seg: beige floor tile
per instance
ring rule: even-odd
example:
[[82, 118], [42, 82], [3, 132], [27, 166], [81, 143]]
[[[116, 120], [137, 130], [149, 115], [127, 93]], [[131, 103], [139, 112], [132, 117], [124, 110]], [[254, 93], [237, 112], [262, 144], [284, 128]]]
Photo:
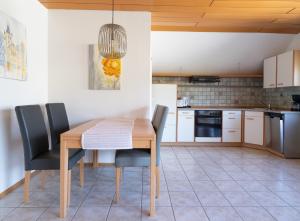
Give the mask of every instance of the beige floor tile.
[[16, 208], [0, 208], [0, 220], [1, 220]]
[[173, 208], [176, 220], [177, 221], [208, 221], [208, 219], [203, 208], [201, 207], [175, 207]]
[[237, 182], [241, 187], [247, 191], [258, 192], [265, 192], [270, 191], [267, 188], [258, 181], [250, 181], [252, 182], [246, 181], [237, 181]]
[[208, 192], [210, 191], [203, 192], [199, 192], [201, 191], [197, 192], [196, 193], [200, 202], [202, 206], [230, 206], [230, 204], [228, 201], [221, 192]]
[[170, 197], [172, 205], [173, 206], [200, 206], [199, 200], [194, 192], [170, 192]]
[[[171, 206], [171, 200], [170, 202], [169, 192], [165, 191], [161, 191], [160, 194], [159, 198], [156, 198], [156, 206], [160, 207], [161, 206], [165, 207], [166, 206]], [[142, 205], [144, 208], [149, 206], [150, 204], [150, 193], [148, 192], [144, 192], [143, 195], [143, 200]]]
[[260, 207], [235, 207], [236, 212], [237, 211], [244, 221], [275, 221], [275, 220], [264, 208]]
[[93, 206], [110, 206], [113, 200], [115, 193], [113, 192], [91, 192], [91, 194], [90, 192], [84, 201], [83, 200], [82, 206], [86, 207]]
[[282, 199], [291, 206], [300, 206], [300, 193], [294, 191], [292, 192], [273, 192]]
[[155, 216], [150, 217], [148, 209], [143, 209], [142, 212], [142, 221], [175, 221], [173, 212], [172, 207], [157, 207]]
[[232, 207], [206, 207], [204, 208], [208, 217], [210, 221], [242, 221], [241, 217], [238, 214]]
[[300, 219], [300, 213], [296, 210], [291, 207], [265, 207], [268, 212], [278, 221], [299, 221]]
[[215, 181], [216, 186], [218, 187], [220, 191], [227, 192], [233, 192], [240, 191], [244, 191], [244, 189], [235, 181]]
[[141, 211], [141, 207], [133, 207], [127, 206], [125, 207], [111, 207], [107, 219], [107, 221], [141, 221], [142, 213]]
[[73, 221], [81, 221], [85, 220], [92, 221], [105, 221], [107, 217], [109, 210], [110, 207], [97, 207], [91, 206], [89, 207], [83, 207], [79, 208], [74, 217]]
[[138, 192], [121, 192], [120, 194], [120, 198], [119, 202], [113, 201], [113, 202], [112, 206], [117, 207], [123, 207], [130, 206], [141, 207], [142, 195], [142, 193]]
[[270, 192], [247, 192], [262, 206], [288, 206], [288, 204], [282, 200], [277, 196], [273, 193], [269, 191]]
[[195, 191], [219, 191], [219, 190], [215, 184], [211, 181], [191, 181], [192, 186]]
[[57, 207], [50, 207], [39, 217], [38, 221], [71, 221], [75, 214], [78, 208], [76, 207], [69, 207], [67, 211], [67, 216], [63, 219], [62, 220], [59, 216], [59, 208]]
[[223, 193], [225, 197], [230, 203], [233, 206], [259, 206], [259, 204], [246, 192], [239, 191], [237, 192], [223, 192]]
[[192, 187], [189, 181], [167, 181], [168, 190], [171, 191], [193, 191]]
[[30, 221], [37, 220], [46, 209], [47, 208], [17, 208], [14, 210], [6, 216], [3, 220], [6, 221]]

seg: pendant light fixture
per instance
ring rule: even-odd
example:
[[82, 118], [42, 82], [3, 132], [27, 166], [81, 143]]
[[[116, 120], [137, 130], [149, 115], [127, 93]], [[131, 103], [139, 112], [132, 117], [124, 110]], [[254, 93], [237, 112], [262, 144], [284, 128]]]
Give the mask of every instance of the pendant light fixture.
[[114, 0], [112, 0], [112, 23], [103, 25], [100, 29], [98, 39], [98, 47], [100, 55], [104, 57], [104, 58], [113, 59], [119, 59], [125, 56], [125, 55], [127, 51], [127, 38], [125, 29], [120, 25], [116, 24], [114, 24]]

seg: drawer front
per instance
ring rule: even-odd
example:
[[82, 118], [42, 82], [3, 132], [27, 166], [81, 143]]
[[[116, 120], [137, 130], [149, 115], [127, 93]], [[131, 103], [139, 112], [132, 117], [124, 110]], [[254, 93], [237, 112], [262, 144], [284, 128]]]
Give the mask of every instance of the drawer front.
[[234, 115], [232, 116], [226, 115], [224, 116], [223, 117], [223, 128], [228, 129], [240, 129], [241, 127], [241, 117], [240, 115], [234, 116]]
[[241, 111], [223, 111], [223, 116], [241, 116]]
[[179, 112], [178, 110], [178, 115], [181, 116], [194, 116], [194, 110], [180, 110]]
[[259, 117], [263, 118], [264, 114], [264, 112], [254, 111], [246, 111], [245, 113], [245, 117], [251, 117], [249, 118], [254, 117]]
[[223, 137], [222, 135], [223, 142], [241, 142], [241, 130], [239, 129], [223, 129]]

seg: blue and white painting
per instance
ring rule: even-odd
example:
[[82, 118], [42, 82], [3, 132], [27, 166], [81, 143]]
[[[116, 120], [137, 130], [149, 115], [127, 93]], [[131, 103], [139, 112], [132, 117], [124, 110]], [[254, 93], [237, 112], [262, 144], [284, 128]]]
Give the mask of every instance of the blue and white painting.
[[26, 48], [27, 44], [26, 39], [26, 30], [25, 26], [20, 23], [13, 18], [0, 11], [0, 77], [4, 78], [20, 80], [27, 80], [27, 53]]

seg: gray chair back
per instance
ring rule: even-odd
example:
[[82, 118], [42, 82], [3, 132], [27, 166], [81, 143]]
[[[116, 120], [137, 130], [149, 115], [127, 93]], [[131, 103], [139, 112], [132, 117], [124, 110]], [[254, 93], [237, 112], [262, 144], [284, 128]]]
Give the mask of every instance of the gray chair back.
[[60, 148], [60, 134], [65, 132], [69, 130], [70, 129], [69, 124], [69, 123], [65, 107], [66, 106], [62, 103], [48, 103], [47, 102], [46, 107], [49, 123], [51, 137], [51, 141], [52, 149], [56, 149], [59, 150]]
[[165, 125], [167, 117], [169, 110], [169, 108], [165, 106], [159, 105], [157, 105], [155, 109], [154, 115], [152, 120], [152, 124], [154, 129], [156, 133], [156, 148], [157, 146], [156, 155], [156, 165], [159, 166], [160, 162], [160, 145], [162, 138]]
[[19, 106], [15, 107], [15, 109], [22, 138], [24, 150], [25, 164], [25, 170], [31, 170], [31, 161], [37, 157], [41, 154], [49, 151], [48, 135], [41, 108], [39, 105], [28, 105], [24, 106]]

